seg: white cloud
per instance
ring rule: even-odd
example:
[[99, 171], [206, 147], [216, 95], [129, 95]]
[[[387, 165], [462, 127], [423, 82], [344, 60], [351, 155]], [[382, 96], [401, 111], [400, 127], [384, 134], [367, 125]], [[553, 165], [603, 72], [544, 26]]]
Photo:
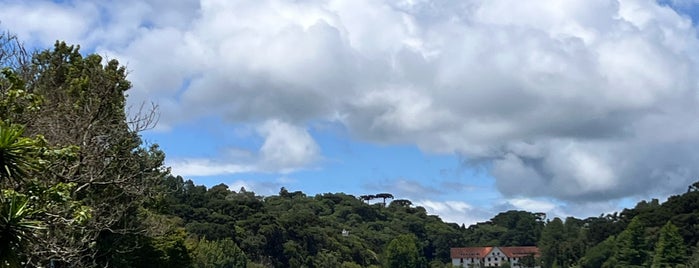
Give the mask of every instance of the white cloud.
[[259, 125], [256, 132], [264, 141], [257, 152], [233, 148], [226, 150], [225, 154], [219, 155], [213, 158], [193, 158], [175, 159], [167, 163], [172, 166], [173, 174], [184, 176], [207, 176], [255, 172], [270, 173], [289, 173], [297, 170], [310, 168], [322, 159], [320, 148], [306, 130], [277, 120], [269, 120]]
[[0, 26], [7, 28], [32, 45], [36, 44], [42, 47], [51, 47], [56, 40], [65, 40], [69, 42], [77, 42], [82, 41], [90, 29], [91, 25], [97, 21], [97, 7], [89, 3], [85, 3], [78, 5], [61, 5], [48, 1], [24, 2], [11, 2], [3, 4], [0, 10]]
[[537, 200], [526, 198], [515, 198], [507, 200], [507, 202], [519, 210], [523, 210], [533, 212], [539, 212], [550, 213], [556, 208], [556, 204], [548, 201], [541, 200]]
[[[527, 2], [506, 0], [474, 1], [421, 1], [396, 3], [392, 1], [224, 1], [204, 0], [170, 5], [169, 1], [101, 2], [76, 1], [60, 6], [49, 1], [31, 1], [0, 4], [0, 20], [26, 38], [46, 41], [54, 38], [85, 41], [104, 53], [126, 61], [133, 71], [130, 103], [154, 97], [161, 105], [163, 125], [172, 125], [209, 115], [223, 115], [229, 122], [257, 124], [265, 141], [249, 169], [288, 172], [317, 162], [321, 150], [304, 128], [312, 120], [340, 120], [355, 137], [375, 143], [411, 143], [428, 152], [456, 153], [467, 159], [487, 163], [500, 191], [509, 197], [551, 197], [580, 204], [592, 200], [612, 200], [633, 195], [661, 195], [680, 190], [698, 176], [697, 154], [688, 148], [699, 146], [699, 40], [692, 20], [657, 2], [641, 0], [588, 0]], [[189, 170], [201, 172], [209, 166], [219, 172], [236, 172], [245, 168], [201, 160], [191, 160]], [[18, 13], [40, 19], [23, 22]]]
[[231, 174], [251, 172], [258, 171], [258, 168], [252, 165], [242, 165], [219, 162], [216, 162], [210, 159], [200, 158], [202, 159], [187, 159], [175, 160], [169, 164], [171, 165], [173, 174], [186, 177], [191, 176], [209, 176], [225, 174]]
[[445, 201], [423, 200], [419, 200], [414, 203], [414, 205], [424, 207], [428, 213], [439, 215], [442, 220], [446, 222], [452, 222], [460, 224], [464, 224], [467, 226], [480, 222], [486, 221], [496, 214], [494, 211], [488, 211], [477, 208], [467, 203], [460, 201]]
[[258, 130], [265, 140], [260, 150], [260, 164], [264, 169], [268, 169], [286, 173], [293, 171], [297, 169], [310, 166], [320, 159], [320, 149], [308, 132], [304, 129], [276, 120], [270, 120], [261, 125]]

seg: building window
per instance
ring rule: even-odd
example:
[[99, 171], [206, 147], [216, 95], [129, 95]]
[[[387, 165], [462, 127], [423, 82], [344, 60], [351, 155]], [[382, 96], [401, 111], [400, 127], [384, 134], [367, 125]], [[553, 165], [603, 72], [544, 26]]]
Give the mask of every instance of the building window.
[[460, 263], [463, 263], [464, 261], [464, 259], [462, 257], [460, 260]]
[[488, 257], [488, 261], [491, 261], [491, 259], [492, 258]]

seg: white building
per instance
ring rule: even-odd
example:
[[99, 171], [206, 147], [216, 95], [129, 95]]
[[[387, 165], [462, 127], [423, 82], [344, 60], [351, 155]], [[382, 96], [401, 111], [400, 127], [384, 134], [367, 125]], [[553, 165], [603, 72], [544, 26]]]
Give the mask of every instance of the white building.
[[[539, 258], [540, 256], [538, 248], [533, 246], [527, 246], [525, 247], [473, 247], [451, 248], [451, 253], [452, 265], [455, 267], [501, 267], [505, 262], [509, 263], [511, 267], [525, 267], [520, 265], [522, 258]], [[534, 266], [537, 268], [540, 266]]]

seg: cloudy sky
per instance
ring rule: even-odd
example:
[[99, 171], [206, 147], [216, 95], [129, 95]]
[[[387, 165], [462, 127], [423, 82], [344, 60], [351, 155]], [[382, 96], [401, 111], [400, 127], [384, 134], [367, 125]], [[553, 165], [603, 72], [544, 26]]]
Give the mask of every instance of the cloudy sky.
[[699, 0], [440, 0], [244, 0], [40, 1], [0, 0], [0, 27], [18, 35], [29, 47], [48, 48], [58, 39], [81, 45], [83, 51], [117, 59], [128, 67], [134, 87], [128, 92], [131, 106], [150, 101], [159, 105], [160, 117], [158, 127], [142, 134], [147, 141], [160, 144], [174, 173], [206, 185], [226, 184], [236, 191], [242, 186], [263, 195], [277, 194], [281, 186], [308, 193], [343, 192], [356, 195], [390, 192], [398, 198], [407, 198], [449, 221], [468, 224], [487, 219], [505, 209], [522, 209], [557, 216], [593, 216], [635, 204], [638, 200], [680, 193], [699, 176]]

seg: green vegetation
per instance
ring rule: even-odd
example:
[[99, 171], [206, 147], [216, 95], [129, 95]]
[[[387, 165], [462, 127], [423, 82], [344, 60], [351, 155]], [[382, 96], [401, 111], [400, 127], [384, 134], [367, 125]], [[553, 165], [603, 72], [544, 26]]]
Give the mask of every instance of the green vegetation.
[[278, 195], [263, 197], [241, 188], [232, 190], [223, 184], [208, 188], [170, 173], [163, 163], [165, 156], [156, 145], [146, 146], [140, 139], [139, 132], [153, 126], [155, 113], [148, 111], [127, 118], [125, 96], [130, 86], [125, 69], [115, 60], [106, 62], [98, 55], [82, 55], [77, 47], [57, 42], [53, 49], [27, 54], [13, 35], [0, 33], [0, 213], [0, 267], [358, 267], [450, 267], [450, 247], [477, 246], [540, 246], [541, 259], [525, 258], [519, 263], [532, 266], [538, 263], [547, 267], [698, 267], [699, 260], [699, 183], [690, 186], [687, 193], [671, 197], [662, 205], [658, 200], [644, 201], [622, 212], [583, 219], [572, 218], [547, 220], [544, 214], [521, 211], [501, 212], [488, 221], [467, 227], [445, 222], [408, 200], [394, 200], [390, 192], [356, 196], [340, 193], [328, 193], [312, 196], [282, 188]]
[[669, 221], [666, 225], [661, 228], [660, 233], [660, 237], [655, 247], [655, 251], [652, 263], [652, 267], [673, 267], [685, 263], [687, 251], [686, 247], [677, 227]]
[[392, 268], [398, 268], [421, 267], [421, 258], [419, 254], [415, 237], [412, 235], [399, 235], [388, 244], [385, 251], [385, 267]]

